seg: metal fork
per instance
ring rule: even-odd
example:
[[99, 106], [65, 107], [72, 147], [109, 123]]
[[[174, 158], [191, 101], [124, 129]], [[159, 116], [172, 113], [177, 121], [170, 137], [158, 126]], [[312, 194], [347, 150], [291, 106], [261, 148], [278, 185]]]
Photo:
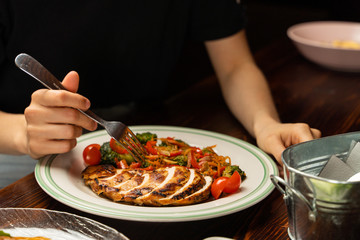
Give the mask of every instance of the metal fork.
[[[82, 113], [93, 120], [106, 129], [107, 133], [119, 143], [123, 147], [128, 151], [137, 162], [141, 162], [144, 161], [144, 156], [148, 154], [146, 150], [139, 141], [136, 136], [126, 125], [121, 122], [115, 121], [107, 121], [101, 118], [94, 113], [90, 110], [84, 111], [77, 109]], [[57, 90], [67, 90], [56, 77], [45, 68], [45, 67], [32, 57], [27, 54], [23, 53], [15, 57], [15, 62], [16, 66], [37, 80], [45, 86], [50, 89]]]

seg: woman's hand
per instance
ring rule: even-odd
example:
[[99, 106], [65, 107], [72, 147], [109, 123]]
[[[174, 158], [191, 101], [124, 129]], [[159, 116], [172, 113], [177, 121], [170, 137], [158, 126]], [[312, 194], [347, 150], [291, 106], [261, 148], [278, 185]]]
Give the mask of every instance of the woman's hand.
[[293, 123], [295, 124], [288, 123], [284, 123], [275, 122], [265, 125], [256, 133], [256, 137], [258, 146], [266, 152], [273, 155], [276, 159], [280, 165], [282, 165], [281, 156], [282, 152], [288, 147], [294, 144], [300, 143], [306, 141], [312, 140], [321, 137], [321, 133], [318, 129], [310, 128], [307, 124], [303, 123]]
[[32, 98], [30, 105], [26, 108], [24, 113], [26, 121], [27, 142], [25, 143], [28, 154], [35, 159], [48, 154], [64, 153], [69, 151], [76, 146], [76, 138], [82, 134], [82, 128], [92, 131], [96, 129], [97, 125], [94, 121], [90, 119], [76, 109], [87, 110], [90, 106], [90, 101], [86, 98], [76, 93], [79, 85], [79, 75], [72, 70], [64, 79], [62, 83], [69, 91], [61, 90], [53, 90], [41, 89], [34, 92]]

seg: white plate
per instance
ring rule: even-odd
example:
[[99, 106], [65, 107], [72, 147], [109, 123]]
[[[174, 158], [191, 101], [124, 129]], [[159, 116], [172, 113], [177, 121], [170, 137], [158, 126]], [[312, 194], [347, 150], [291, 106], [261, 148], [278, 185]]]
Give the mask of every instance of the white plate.
[[94, 239], [103, 240], [113, 239], [122, 240], [129, 240], [128, 238], [116, 230], [96, 221], [83, 217], [68, 213], [51, 210], [35, 208], [0, 208], [0, 229], [14, 237], [34, 237], [39, 236], [46, 237], [53, 240], [96, 240]]
[[110, 140], [108, 134], [103, 130], [85, 134], [78, 139], [78, 144], [71, 152], [59, 155], [55, 158], [49, 158], [39, 161], [35, 168], [35, 176], [40, 187], [52, 197], [61, 202], [74, 208], [97, 215], [118, 219], [153, 222], [173, 222], [199, 220], [212, 218], [229, 214], [245, 209], [257, 203], [270, 194], [274, 187], [270, 179], [270, 174], [278, 175], [277, 166], [271, 158], [258, 148], [244, 141], [225, 135], [208, 131], [182, 127], [162, 126], [132, 126], [133, 133], [149, 132], [155, 133], [160, 137], [173, 137], [183, 140], [191, 145], [202, 147], [216, 145], [215, 149], [218, 154], [230, 157], [233, 164], [239, 165], [246, 173], [247, 177], [238, 192], [216, 200], [188, 206], [166, 207], [154, 207], [136, 206], [112, 202], [111, 200], [100, 197], [93, 193], [89, 187], [85, 186], [81, 177], [81, 172], [85, 167], [82, 157], [82, 151], [88, 145], [94, 143], [102, 143]]

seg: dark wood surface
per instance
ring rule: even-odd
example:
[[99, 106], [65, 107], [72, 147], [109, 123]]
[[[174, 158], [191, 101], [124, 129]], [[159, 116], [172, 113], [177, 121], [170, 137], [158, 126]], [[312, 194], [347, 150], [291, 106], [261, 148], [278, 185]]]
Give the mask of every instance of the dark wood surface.
[[[286, 38], [259, 51], [255, 55], [257, 61], [267, 77], [282, 120], [286, 122], [305, 122], [316, 128], [320, 129], [325, 136], [359, 130], [360, 101], [358, 92], [360, 88], [360, 74], [337, 72], [320, 67], [304, 59]], [[223, 236], [238, 239], [288, 239], [287, 229], [288, 225], [286, 208], [281, 195], [276, 189], [266, 198], [258, 204], [239, 212], [229, 215], [208, 220], [174, 223], [153, 223], [118, 220], [89, 214], [69, 207], [49, 197], [39, 186], [36, 182], [33, 173], [0, 190], [0, 208], [11, 207], [44, 208], [69, 212], [94, 219], [117, 229], [131, 239], [201, 239], [212, 236]], [[209, 130], [233, 136], [255, 144], [254, 140], [236, 120], [230, 113], [223, 100], [215, 76], [209, 76], [188, 89], [168, 100], [164, 106], [155, 107], [147, 106], [131, 114], [126, 120], [129, 125], [144, 124], [149, 124], [183, 126]]]

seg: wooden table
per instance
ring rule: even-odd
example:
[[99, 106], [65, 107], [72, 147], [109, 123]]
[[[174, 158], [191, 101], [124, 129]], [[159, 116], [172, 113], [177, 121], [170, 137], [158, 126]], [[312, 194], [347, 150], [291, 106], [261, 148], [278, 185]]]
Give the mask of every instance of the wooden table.
[[[325, 136], [359, 130], [360, 124], [360, 99], [359, 95], [360, 83], [360, 74], [335, 72], [316, 65], [304, 59], [286, 38], [264, 49], [255, 54], [256, 60], [268, 78], [279, 113], [284, 122], [306, 122], [313, 127], [320, 129]], [[43, 208], [69, 212], [94, 219], [117, 229], [131, 239], [201, 239], [211, 236], [224, 236], [239, 239], [288, 239], [287, 229], [288, 225], [286, 208], [281, 195], [276, 189], [265, 199], [259, 203], [240, 212], [213, 219], [189, 222], [171, 223], [158, 223], [136, 222], [112, 219], [89, 214], [76, 210], [61, 203], [48, 196], [37, 184], [34, 175], [31, 174], [0, 190], [0, 208], [11, 207]], [[126, 120], [129, 125], [144, 124], [150, 124], [184, 126], [208, 130], [230, 135], [255, 144], [254, 140], [235, 119], [231, 114], [222, 99], [218, 84], [214, 76], [210, 76], [168, 100], [164, 106], [154, 109], [147, 108], [133, 114]]]

